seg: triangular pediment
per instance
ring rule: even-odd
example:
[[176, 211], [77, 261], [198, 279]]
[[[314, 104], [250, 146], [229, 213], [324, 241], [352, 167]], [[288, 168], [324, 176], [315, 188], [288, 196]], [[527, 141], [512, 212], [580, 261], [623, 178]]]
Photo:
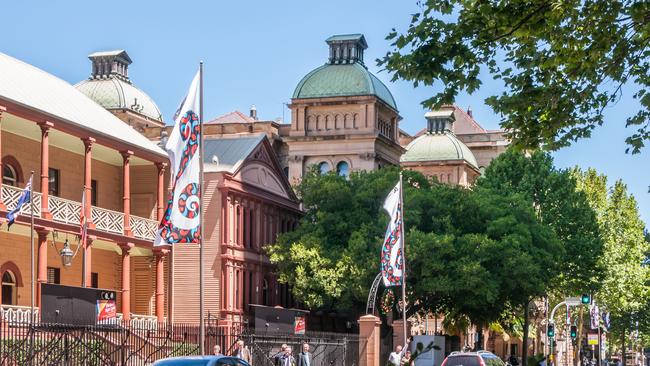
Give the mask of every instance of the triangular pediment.
[[278, 162], [276, 155], [267, 139], [263, 138], [258, 145], [254, 148], [235, 173], [234, 178], [258, 188], [290, 200], [296, 200], [294, 193]]

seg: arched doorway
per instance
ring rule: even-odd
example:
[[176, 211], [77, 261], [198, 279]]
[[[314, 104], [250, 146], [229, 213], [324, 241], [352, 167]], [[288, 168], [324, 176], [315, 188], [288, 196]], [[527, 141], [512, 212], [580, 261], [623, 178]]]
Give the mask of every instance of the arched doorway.
[[15, 274], [11, 271], [7, 270], [2, 275], [2, 298], [2, 305], [17, 305], [17, 283]]

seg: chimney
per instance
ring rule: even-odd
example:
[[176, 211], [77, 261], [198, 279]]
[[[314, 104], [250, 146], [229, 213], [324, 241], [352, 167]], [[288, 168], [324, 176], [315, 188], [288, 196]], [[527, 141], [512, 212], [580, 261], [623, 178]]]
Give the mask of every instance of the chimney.
[[327, 39], [326, 42], [329, 46], [329, 58], [328, 62], [331, 64], [349, 64], [358, 63], [363, 65], [363, 56], [364, 50], [368, 47], [365, 38], [362, 34], [347, 34], [345, 35], [335, 35]]
[[468, 106], [467, 110], [467, 114], [471, 117], [473, 118], [473, 114], [471, 113], [473, 113], [471, 108], [471, 104], [470, 106]]
[[427, 132], [431, 134], [442, 134], [448, 131], [452, 131], [453, 122], [455, 121], [454, 113], [454, 109], [440, 109], [442, 110], [431, 111], [426, 113], [425, 117], [427, 120]]
[[128, 73], [128, 67], [132, 62], [125, 50], [116, 50], [114, 51], [106, 51], [96, 52], [88, 56], [92, 63], [92, 69], [90, 79], [98, 79], [115, 77], [123, 80], [129, 82]]
[[252, 105], [250, 109], [250, 114], [249, 114], [252, 119], [257, 120], [257, 110], [255, 105]]

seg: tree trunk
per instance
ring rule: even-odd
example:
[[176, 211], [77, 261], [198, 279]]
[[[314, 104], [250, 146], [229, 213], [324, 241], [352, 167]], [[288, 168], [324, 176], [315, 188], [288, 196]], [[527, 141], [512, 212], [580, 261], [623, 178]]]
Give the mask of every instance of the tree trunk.
[[625, 330], [625, 326], [622, 327], [621, 342], [621, 365], [624, 366], [626, 365], [626, 355], [625, 346], [626, 348], [625, 339], [625, 335], [626, 331]]
[[522, 359], [521, 366], [527, 366], [528, 362], [528, 344], [529, 322], [529, 302], [527, 301], [524, 306], [524, 319], [522, 347]]

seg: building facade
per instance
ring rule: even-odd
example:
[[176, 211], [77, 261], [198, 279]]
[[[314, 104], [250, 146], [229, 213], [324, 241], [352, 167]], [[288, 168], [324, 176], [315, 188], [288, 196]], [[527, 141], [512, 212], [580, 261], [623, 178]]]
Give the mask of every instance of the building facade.
[[[166, 248], [152, 248], [152, 242], [162, 210], [167, 156], [159, 147], [85, 96], [68, 83], [32, 66], [0, 53], [0, 152], [3, 174], [0, 189], [0, 220], [4, 229], [0, 232], [0, 270], [2, 277], [2, 311], [5, 319], [17, 319], [31, 304], [31, 289], [34, 284], [36, 309], [41, 304], [40, 284], [48, 283], [109, 289], [118, 291], [117, 305], [124, 319], [139, 317], [161, 322], [165, 317]], [[18, 197], [32, 174], [35, 238], [35, 284], [30, 277], [30, 207], [25, 206], [16, 222], [6, 231], [6, 214], [17, 206]], [[80, 217], [83, 209], [88, 225], [88, 239], [86, 247], [80, 247]], [[66, 245], [76, 253], [70, 266], [65, 266], [59, 253]]]
[[345, 175], [354, 170], [372, 170], [388, 165], [397, 165], [404, 150], [399, 144], [398, 134], [400, 117], [393, 97], [388, 88], [375, 76], [369, 72], [364, 62], [364, 50], [368, 47], [364, 36], [359, 34], [333, 36], [325, 40], [329, 46], [329, 57], [326, 64], [315, 69], [302, 78], [295, 89], [289, 107], [291, 111], [291, 125], [289, 130], [281, 130], [283, 142], [286, 146], [286, 157], [283, 162], [288, 169], [289, 180], [293, 184], [298, 182], [311, 166], [317, 166], [321, 172], [333, 171]]

